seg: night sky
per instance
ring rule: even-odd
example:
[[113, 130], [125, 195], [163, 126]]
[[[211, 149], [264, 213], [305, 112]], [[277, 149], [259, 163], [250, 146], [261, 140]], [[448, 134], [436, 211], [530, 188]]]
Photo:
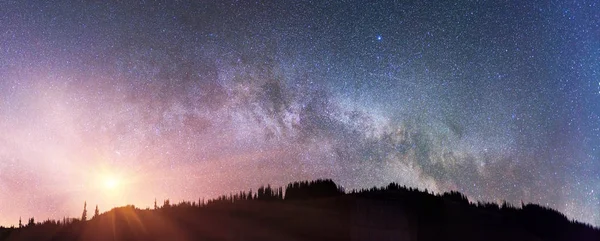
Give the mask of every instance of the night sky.
[[348, 189], [382, 186], [392, 182], [436, 192], [459, 190], [475, 201], [539, 203], [558, 210], [579, 221], [600, 226], [600, 3], [596, 1], [518, 1], [502, 3], [495, 1], [269, 1], [199, 1], [188, 2], [78, 1], [58, 3], [26, 1], [1, 1], [0, 12], [0, 225], [17, 225], [19, 217], [42, 219], [81, 216], [84, 201], [88, 202], [88, 214], [97, 204], [102, 212], [121, 205], [132, 204], [144, 208], [168, 198], [172, 203], [252, 189], [268, 184], [277, 186], [299, 180], [330, 178]]

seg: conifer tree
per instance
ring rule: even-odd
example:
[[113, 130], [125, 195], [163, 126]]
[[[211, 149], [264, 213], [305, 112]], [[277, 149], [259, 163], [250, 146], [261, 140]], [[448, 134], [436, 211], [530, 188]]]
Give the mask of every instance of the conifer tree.
[[97, 204], [95, 209], [93, 218], [97, 218], [95, 217], [99, 216], [99, 211], [98, 206]]
[[87, 204], [88, 203], [84, 202], [84, 209], [82, 214], [81, 221], [86, 221], [87, 219]]

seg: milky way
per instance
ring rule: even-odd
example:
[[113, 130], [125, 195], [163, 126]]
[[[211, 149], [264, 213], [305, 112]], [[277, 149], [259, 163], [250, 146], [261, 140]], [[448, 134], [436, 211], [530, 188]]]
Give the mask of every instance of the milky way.
[[[348, 189], [378, 186], [392, 182], [436, 192], [459, 190], [475, 201], [540, 203], [556, 209], [577, 220], [600, 226], [600, 5], [593, 1], [571, 3], [532, 1], [504, 4], [493, 2], [360, 1], [221, 1], [113, 3], [61, 3], [2, 1], [0, 11], [0, 224], [10, 226], [32, 215], [38, 220], [80, 215], [84, 200], [104, 211], [118, 205], [132, 204], [144, 208], [152, 205], [155, 199], [196, 200], [241, 190], [255, 189], [263, 184], [282, 185], [295, 180], [331, 178]], [[119, 177], [120, 189], [108, 191], [99, 184], [105, 175]]]

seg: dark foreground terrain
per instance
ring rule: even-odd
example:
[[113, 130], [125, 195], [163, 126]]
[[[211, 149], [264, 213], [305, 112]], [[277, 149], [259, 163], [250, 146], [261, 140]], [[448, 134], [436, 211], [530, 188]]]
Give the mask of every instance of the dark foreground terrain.
[[132, 206], [116, 208], [85, 221], [74, 219], [28, 224], [21, 228], [0, 228], [0, 240], [187, 240], [593, 240], [600, 241], [600, 230], [584, 224], [569, 221], [564, 215], [551, 209], [531, 204], [516, 208], [506, 204], [501, 205], [485, 203], [472, 204], [461, 194], [457, 192], [436, 195], [391, 184], [387, 187], [345, 193], [330, 180], [320, 180], [313, 182], [294, 183], [286, 186], [284, 198], [282, 189], [260, 188], [257, 193], [242, 193], [222, 197], [208, 202], [171, 204], [165, 201], [163, 205], [154, 209], [138, 209]]

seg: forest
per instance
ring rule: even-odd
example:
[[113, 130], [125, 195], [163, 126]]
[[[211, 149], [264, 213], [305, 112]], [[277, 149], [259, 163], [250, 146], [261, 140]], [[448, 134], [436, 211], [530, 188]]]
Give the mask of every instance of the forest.
[[19, 227], [0, 227], [0, 240], [14, 241], [23, 240], [553, 240], [600, 240], [600, 229], [587, 224], [569, 220], [566, 216], [552, 209], [535, 204], [521, 203], [518, 207], [505, 202], [501, 204], [469, 201], [465, 195], [455, 191], [440, 194], [436, 194], [392, 183], [384, 187], [374, 187], [369, 189], [346, 191], [330, 179], [295, 182], [283, 187], [264, 186], [255, 191], [239, 192], [208, 200], [187, 201], [173, 204], [168, 199], [159, 203], [155, 200], [154, 207], [141, 209], [131, 205], [116, 208], [101, 214], [96, 205], [93, 216], [88, 218], [87, 202], [80, 218], [65, 218], [61, 220], [36, 221], [33, 217], [25, 221], [19, 220]]

